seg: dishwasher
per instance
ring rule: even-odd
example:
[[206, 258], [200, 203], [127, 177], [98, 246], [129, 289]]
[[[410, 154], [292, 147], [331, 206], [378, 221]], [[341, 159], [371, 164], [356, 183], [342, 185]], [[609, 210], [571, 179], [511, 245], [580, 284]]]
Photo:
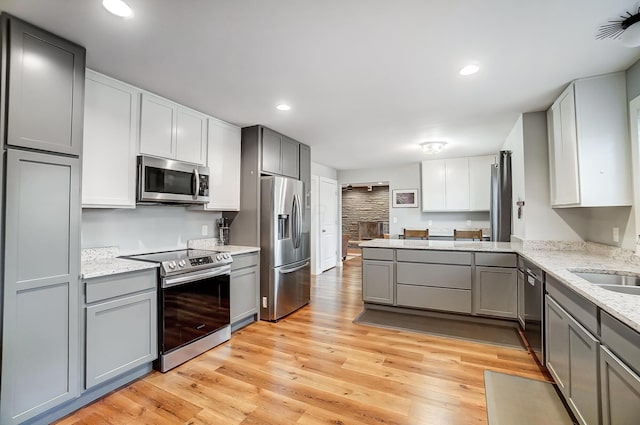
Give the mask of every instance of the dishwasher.
[[544, 341], [544, 272], [539, 268], [526, 261], [522, 261], [522, 270], [519, 270], [518, 277], [518, 289], [524, 289], [519, 294], [519, 303], [523, 308], [523, 314], [519, 310], [518, 317], [519, 321], [524, 321], [524, 334], [535, 355], [542, 366], [545, 366], [543, 345]]

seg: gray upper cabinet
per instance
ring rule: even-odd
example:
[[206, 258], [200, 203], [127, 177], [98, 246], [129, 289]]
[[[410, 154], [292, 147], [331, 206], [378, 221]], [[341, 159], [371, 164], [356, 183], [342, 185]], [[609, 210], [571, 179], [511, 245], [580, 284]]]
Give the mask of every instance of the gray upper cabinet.
[[11, 149], [7, 153], [6, 202], [11, 206], [6, 212], [4, 275], [4, 309], [2, 359], [2, 376], [0, 404], [0, 424], [20, 423], [77, 396], [79, 392], [79, 312], [80, 234], [80, 159]]
[[10, 145], [66, 154], [80, 155], [82, 149], [85, 49], [79, 46], [15, 18], [3, 15], [3, 23], [9, 27], [9, 59], [8, 63], [7, 144]]
[[262, 147], [261, 170], [266, 173], [277, 174], [295, 178], [299, 178], [299, 143], [268, 128], [262, 128]]

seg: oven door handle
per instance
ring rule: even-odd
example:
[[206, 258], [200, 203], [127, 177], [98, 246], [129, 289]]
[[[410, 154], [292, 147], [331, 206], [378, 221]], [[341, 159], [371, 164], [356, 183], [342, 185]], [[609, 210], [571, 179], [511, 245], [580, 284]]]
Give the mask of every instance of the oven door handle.
[[305, 262], [303, 265], [299, 266], [289, 269], [281, 269], [279, 272], [282, 274], [286, 274], [294, 272], [300, 270], [304, 268], [310, 264], [309, 262]]
[[176, 277], [164, 278], [162, 284], [162, 288], [165, 288], [196, 281], [219, 276], [224, 275], [230, 275], [231, 265], [227, 265], [225, 266], [218, 267], [213, 270], [201, 271], [190, 273]]

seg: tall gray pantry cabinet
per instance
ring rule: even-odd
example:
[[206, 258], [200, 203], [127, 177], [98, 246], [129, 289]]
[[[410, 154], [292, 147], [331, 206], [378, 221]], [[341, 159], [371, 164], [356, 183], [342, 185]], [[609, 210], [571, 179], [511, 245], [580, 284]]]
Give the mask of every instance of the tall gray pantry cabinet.
[[0, 123], [5, 168], [0, 175], [4, 182], [2, 232], [3, 249], [2, 286], [2, 363], [0, 389], [0, 423], [4, 425], [25, 422], [62, 403], [77, 397], [80, 391], [81, 349], [79, 345], [80, 203], [80, 159], [82, 143], [85, 49], [4, 13], [0, 18], [2, 33]]

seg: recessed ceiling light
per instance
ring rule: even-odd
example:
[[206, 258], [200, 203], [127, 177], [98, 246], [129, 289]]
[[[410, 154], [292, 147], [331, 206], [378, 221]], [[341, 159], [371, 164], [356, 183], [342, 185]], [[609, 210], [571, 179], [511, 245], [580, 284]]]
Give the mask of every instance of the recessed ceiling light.
[[471, 64], [462, 68], [459, 72], [460, 75], [466, 76], [474, 74], [478, 72], [480, 68], [476, 65]]
[[127, 18], [133, 17], [133, 10], [122, 0], [103, 0], [102, 5], [106, 9], [111, 13], [115, 15], [120, 17]]
[[287, 104], [280, 104], [276, 106], [277, 109], [283, 111], [287, 111], [291, 109], [291, 107]]

